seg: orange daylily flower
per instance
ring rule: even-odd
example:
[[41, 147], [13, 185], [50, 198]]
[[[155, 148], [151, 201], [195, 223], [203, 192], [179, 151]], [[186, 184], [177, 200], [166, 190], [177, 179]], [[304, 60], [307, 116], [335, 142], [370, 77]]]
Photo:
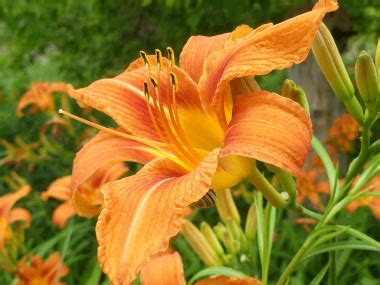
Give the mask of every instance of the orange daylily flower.
[[276, 25], [267, 24], [254, 29], [247, 26], [240, 26], [231, 33], [210, 37], [200, 36], [190, 37], [180, 56], [180, 67], [176, 66], [173, 51], [168, 48], [168, 59], [163, 58], [159, 49], [153, 57], [141, 52], [142, 58], [132, 63], [125, 72], [113, 78], [101, 79], [84, 88], [76, 90], [69, 86], [69, 94], [83, 106], [90, 106], [112, 117], [119, 127], [115, 129], [107, 128], [85, 120], [63, 111], [66, 115], [100, 129], [100, 133], [83, 147], [74, 160], [72, 189], [74, 194], [82, 182], [108, 161], [136, 161], [147, 165], [135, 175], [108, 184], [103, 188], [104, 198], [104, 207], [99, 217], [96, 231], [99, 244], [98, 255], [102, 268], [114, 284], [130, 284], [147, 261], [167, 248], [169, 239], [180, 231], [184, 207], [200, 200], [211, 189], [218, 190], [230, 187], [251, 175], [255, 159], [277, 166], [294, 175], [300, 175], [310, 144], [312, 131], [310, 118], [298, 103], [273, 93], [259, 90], [252, 76], [267, 74], [276, 69], [283, 69], [305, 60], [319, 25], [325, 14], [338, 8], [335, 0], [320, 0], [311, 11]]
[[[183, 266], [181, 258], [178, 252], [174, 252], [160, 255], [155, 257], [144, 266], [141, 272], [141, 285], [157, 285], [161, 284], [170, 285], [185, 285], [186, 283], [184, 276]], [[224, 276], [214, 276], [197, 282], [194, 284], [199, 285], [261, 285], [262, 283], [258, 280], [254, 278], [250, 277], [242, 278], [235, 278]]]
[[79, 187], [77, 191], [72, 196], [71, 188], [72, 180], [71, 176], [65, 176], [58, 179], [51, 183], [46, 192], [41, 193], [42, 199], [46, 200], [49, 198], [54, 198], [64, 202], [56, 208], [53, 214], [53, 223], [62, 228], [64, 227], [68, 219], [72, 217], [76, 212], [80, 215], [90, 218], [99, 214], [103, 203], [103, 196], [100, 190], [104, 184], [117, 179], [126, 173], [129, 169], [121, 162], [112, 165], [108, 164], [100, 168], [84, 182]]
[[[370, 209], [377, 220], [380, 220], [380, 197], [378, 196], [369, 196], [354, 201], [347, 206], [347, 211], [351, 213], [355, 211], [360, 207], [362, 206], [366, 206]], [[377, 175], [367, 184], [365, 188], [369, 187], [373, 187], [374, 188], [370, 189], [368, 193], [373, 192], [380, 192], [380, 175]]]
[[[6, 154], [0, 161], [0, 165], [7, 164], [18, 164], [25, 160], [32, 159], [37, 156], [33, 151], [40, 146], [39, 142], [29, 144], [24, 141], [20, 136], [16, 136], [14, 143], [12, 143], [4, 139], [0, 139], [0, 143], [5, 149]], [[29, 168], [33, 167], [33, 164], [30, 164]]]
[[18, 200], [24, 197], [29, 193], [31, 189], [29, 185], [26, 185], [21, 187], [17, 192], [11, 193], [6, 194], [0, 197], [0, 251], [2, 250], [7, 239], [12, 238], [13, 234], [9, 224], [20, 221], [25, 222], [25, 227], [29, 227], [31, 222], [31, 217], [30, 213], [26, 210], [22, 208], [12, 208]]
[[31, 105], [29, 112], [32, 113], [39, 111], [51, 111], [55, 109], [54, 99], [52, 92], [62, 92], [67, 93], [67, 87], [66, 83], [60, 82], [33, 82], [30, 89], [22, 96], [18, 103], [16, 110], [16, 114], [20, 117], [24, 115], [23, 109], [30, 105]]
[[61, 278], [67, 275], [69, 271], [67, 267], [62, 264], [61, 258], [58, 252], [54, 252], [45, 262], [38, 256], [31, 256], [29, 265], [25, 260], [20, 261], [18, 265], [17, 280], [15, 285], [63, 285], [67, 283], [59, 282]]
[[329, 185], [327, 181], [321, 178], [321, 173], [314, 169], [309, 169], [301, 174], [301, 175], [297, 177], [297, 187], [299, 192], [297, 198], [297, 203], [301, 203], [305, 200], [309, 200], [315, 208], [319, 208], [321, 203], [320, 196], [319, 194], [322, 193], [328, 195], [330, 194], [330, 190]]
[[352, 151], [353, 146], [353, 142], [357, 139], [357, 135], [359, 131], [360, 125], [351, 114], [344, 114], [336, 118], [335, 119], [333, 125], [328, 132], [328, 144], [340, 151], [344, 152], [348, 152]]

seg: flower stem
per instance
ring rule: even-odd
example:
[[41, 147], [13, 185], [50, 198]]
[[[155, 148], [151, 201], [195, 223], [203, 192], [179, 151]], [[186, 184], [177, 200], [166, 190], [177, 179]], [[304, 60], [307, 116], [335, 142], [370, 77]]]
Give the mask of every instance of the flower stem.
[[277, 208], [285, 208], [288, 204], [281, 194], [277, 192], [277, 191], [270, 183], [260, 172], [255, 166], [249, 178], [248, 179], [250, 183], [259, 190], [272, 205]]
[[368, 159], [370, 152], [370, 146], [369, 148], [370, 140], [370, 130], [376, 119], [372, 116], [367, 114], [362, 130], [361, 144], [360, 151], [358, 157], [353, 160], [350, 165], [345, 179], [345, 184], [343, 189], [347, 190], [341, 192], [338, 198], [341, 199], [346, 193], [352, 184], [354, 179], [359, 173], [363, 168]]

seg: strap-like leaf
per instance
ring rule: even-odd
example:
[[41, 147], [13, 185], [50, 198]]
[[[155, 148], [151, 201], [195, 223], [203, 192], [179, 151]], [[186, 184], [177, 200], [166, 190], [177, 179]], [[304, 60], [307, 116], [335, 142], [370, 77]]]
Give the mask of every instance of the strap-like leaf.
[[248, 277], [248, 276], [241, 272], [227, 267], [210, 267], [200, 271], [197, 273], [189, 280], [188, 285], [192, 285], [196, 280], [206, 277], [216, 275], [220, 275], [234, 277], [239, 277], [243, 278], [244, 277]]

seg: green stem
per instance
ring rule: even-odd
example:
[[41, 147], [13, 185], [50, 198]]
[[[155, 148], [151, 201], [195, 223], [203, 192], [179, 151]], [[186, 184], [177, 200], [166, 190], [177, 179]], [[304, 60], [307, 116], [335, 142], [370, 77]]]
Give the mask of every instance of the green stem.
[[272, 205], [277, 208], [285, 208], [288, 204], [281, 194], [277, 192], [277, 191], [269, 182], [260, 172], [257, 168], [258, 167], [254, 167], [253, 171], [248, 179], [250, 183], [259, 190]]
[[372, 143], [369, 147], [369, 152], [372, 154], [379, 153], [380, 151], [380, 140], [375, 141], [373, 144]]
[[367, 117], [364, 124], [363, 123], [362, 131], [361, 146], [360, 151], [358, 157], [353, 160], [350, 165], [345, 179], [345, 184], [343, 189], [347, 190], [341, 192], [338, 198], [341, 199], [346, 193], [352, 184], [354, 179], [359, 173], [363, 168], [368, 159], [369, 154], [370, 132], [371, 127], [373, 123], [373, 117]]
[[357, 96], [353, 96], [349, 99], [344, 101], [343, 102], [349, 113], [353, 115], [358, 122], [362, 125], [364, 120], [363, 111], [363, 110], [359, 102], [356, 97]]
[[302, 260], [303, 258], [309, 250], [309, 249], [313, 244], [314, 243], [313, 239], [308, 236], [301, 248], [298, 251], [281, 275], [279, 281], [278, 279], [277, 285], [283, 285], [288, 284], [288, 280], [290, 276], [294, 270]]
[[296, 183], [294, 179], [291, 175], [280, 168], [277, 167], [269, 164], [266, 164], [267, 168], [272, 172], [275, 173], [281, 184], [284, 191], [288, 193], [290, 198], [289, 205], [290, 208], [296, 211], [299, 210], [300, 207], [297, 202], [297, 194], [298, 196]]
[[[336, 285], [337, 283], [337, 274], [336, 265], [337, 254], [335, 250], [329, 252], [329, 258], [330, 264], [329, 268], [328, 283], [330, 285]], [[336, 238], [335, 238], [330, 242], [335, 242], [336, 240]]]

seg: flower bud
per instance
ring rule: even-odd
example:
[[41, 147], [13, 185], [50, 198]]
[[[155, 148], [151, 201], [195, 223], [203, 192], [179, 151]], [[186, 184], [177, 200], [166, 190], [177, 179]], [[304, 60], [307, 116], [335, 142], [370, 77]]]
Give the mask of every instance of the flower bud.
[[343, 62], [337, 47], [333, 38], [327, 26], [321, 23], [319, 29], [312, 45], [312, 50], [315, 58], [321, 70], [324, 75], [338, 98], [343, 101], [349, 100], [350, 98], [354, 96], [354, 88]]
[[200, 231], [190, 222], [186, 220], [184, 220], [182, 228], [182, 233], [187, 241], [193, 249], [202, 260], [207, 266], [221, 266], [222, 262], [212, 248]]
[[202, 222], [200, 226], [200, 230], [201, 232], [218, 256], [222, 257], [224, 255], [224, 251], [223, 248], [214, 232], [209, 224], [205, 222]]
[[240, 243], [236, 240], [232, 234], [225, 226], [220, 223], [218, 223], [214, 228], [216, 234], [219, 240], [221, 240], [226, 248], [228, 253], [230, 253], [234, 255], [238, 253], [240, 250]]
[[287, 79], [283, 82], [282, 89], [282, 96], [286, 97], [300, 104], [309, 115], [310, 113], [309, 105], [308, 103], [306, 95], [302, 87], [299, 86], [295, 84], [292, 80]]
[[367, 52], [364, 51], [360, 53], [357, 59], [355, 67], [355, 74], [357, 87], [360, 94], [368, 109], [371, 110], [371, 107], [375, 107], [377, 98], [378, 90], [378, 84], [377, 79], [376, 68], [374, 63], [371, 57]]
[[238, 242], [239, 246], [239, 249], [240, 247], [242, 251], [247, 252], [249, 248], [248, 242], [246, 237], [243, 232], [239, 224], [237, 224], [235, 220], [229, 219], [226, 224], [228, 232], [230, 232], [236, 242]]
[[216, 207], [220, 217], [225, 224], [229, 220], [227, 219], [232, 219], [236, 221], [239, 225], [240, 223], [240, 215], [238, 211], [235, 203], [233, 199], [232, 194], [230, 189], [227, 189], [223, 190], [218, 190], [217, 192]]
[[338, 99], [344, 103], [347, 109], [355, 118], [358, 122], [362, 123], [364, 117], [362, 108], [356, 97], [354, 95], [354, 88], [343, 62], [334, 40], [328, 28], [322, 22], [312, 45], [312, 50], [315, 58], [321, 70]]
[[254, 240], [256, 236], [257, 226], [257, 218], [256, 207], [254, 203], [250, 206], [250, 207], [248, 211], [245, 227], [245, 235], [249, 241], [253, 241]]

